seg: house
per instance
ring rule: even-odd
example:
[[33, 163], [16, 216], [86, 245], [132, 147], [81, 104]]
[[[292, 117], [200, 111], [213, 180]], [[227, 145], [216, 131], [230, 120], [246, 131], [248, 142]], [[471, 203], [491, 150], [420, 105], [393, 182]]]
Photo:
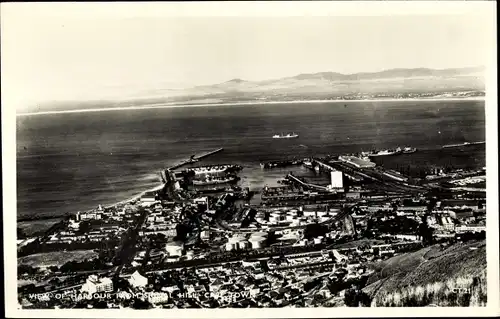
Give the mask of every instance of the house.
[[169, 292], [167, 293], [171, 294], [176, 291], [180, 291], [179, 290], [178, 286], [174, 285], [172, 286], [163, 287], [161, 290], [165, 292]]
[[470, 232], [474, 233], [479, 232], [486, 231], [486, 225], [470, 224], [468, 225], [461, 225], [457, 227], [455, 229], [457, 233], [465, 233]]
[[188, 294], [194, 294], [195, 291], [195, 287], [192, 285], [187, 285], [186, 284], [185, 289]]
[[167, 293], [160, 293], [154, 292], [150, 294], [148, 294], [148, 301], [152, 304], [159, 304], [168, 302], [169, 298], [169, 294]]
[[128, 280], [131, 286], [135, 288], [141, 287], [145, 287], [147, 285], [148, 281], [148, 279], [140, 274], [138, 271], [135, 271]]
[[210, 290], [214, 292], [216, 292], [220, 290], [220, 289], [224, 284], [223, 280], [219, 278], [215, 279], [210, 285]]
[[250, 290], [250, 294], [251, 296], [255, 296], [259, 294], [260, 292], [260, 288], [258, 286], [254, 285]]

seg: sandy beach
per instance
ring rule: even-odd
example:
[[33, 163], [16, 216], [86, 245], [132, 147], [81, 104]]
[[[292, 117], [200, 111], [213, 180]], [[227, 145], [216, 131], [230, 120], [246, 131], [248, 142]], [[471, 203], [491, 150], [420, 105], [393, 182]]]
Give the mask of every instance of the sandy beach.
[[144, 194], [148, 192], [157, 191], [161, 190], [164, 186], [164, 184], [160, 184], [162, 185], [159, 185], [150, 189], [148, 189], [132, 197], [127, 199], [110, 205], [106, 205], [105, 208], [111, 208], [118, 205], [126, 204], [130, 202], [135, 201], [141, 198]]
[[177, 104], [163, 103], [148, 104], [137, 106], [117, 107], [86, 109], [51, 111], [24, 113], [20, 113], [16, 114], [17, 117], [55, 114], [78, 113], [99, 112], [125, 110], [159, 109], [164, 108], [192, 107], [215, 106], [227, 106], [232, 105], [236, 106], [253, 105], [293, 104], [300, 103], [310, 104], [332, 102], [344, 103], [349, 102], [392, 102], [399, 101], [397, 102], [416, 101], [449, 101], [472, 100], [485, 100], [484, 96], [479, 97], [467, 97], [459, 98], [453, 97], [445, 98], [447, 97], [433, 98], [413, 98], [397, 99], [393, 98], [381, 99], [369, 99], [347, 100], [305, 100], [283, 101], [259, 101], [243, 102], [219, 103], [187, 104], [175, 103]]

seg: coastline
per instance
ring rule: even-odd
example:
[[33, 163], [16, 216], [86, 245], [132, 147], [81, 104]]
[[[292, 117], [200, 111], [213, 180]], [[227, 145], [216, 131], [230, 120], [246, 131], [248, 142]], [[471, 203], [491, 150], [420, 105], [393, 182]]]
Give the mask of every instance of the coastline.
[[361, 102], [395, 102], [418, 101], [450, 101], [485, 100], [485, 96], [478, 96], [474, 97], [456, 97], [424, 98], [406, 98], [402, 99], [392, 98], [371, 99], [335, 100], [304, 100], [282, 101], [261, 101], [241, 102], [205, 103], [198, 104], [166, 103], [161, 103], [149, 104], [137, 106], [117, 107], [86, 109], [52, 111], [17, 113], [16, 117], [43, 115], [77, 113], [100, 112], [126, 110], [160, 109], [165, 108], [195, 107], [222, 106], [228, 106], [232, 105], [236, 106], [255, 105], [293, 104], [302, 103], [306, 104], [325, 103], [329, 102], [334, 103]]
[[[127, 199], [111, 204], [103, 205], [104, 208], [112, 208], [117, 206], [126, 204], [139, 199], [146, 193], [149, 192], [161, 190], [164, 186], [166, 184], [162, 184], [152, 188], [144, 190], [137, 194]], [[32, 223], [39, 223], [45, 219], [41, 219], [33, 218], [35, 219], [27, 220], [22, 220], [16, 221], [16, 225], [22, 225], [20, 224], [28, 225]], [[59, 222], [65, 217], [63, 216], [59, 217], [55, 217], [47, 218], [47, 220], [52, 220], [56, 221], [55, 223]], [[68, 214], [70, 216], [76, 215], [77, 211], [73, 212]], [[92, 209], [84, 211], [84, 212], [91, 211]]]
[[130, 202], [135, 201], [141, 198], [145, 193], [155, 191], [161, 190], [165, 185], [166, 184], [162, 184], [146, 190], [145, 190], [136, 195], [133, 196], [125, 200], [120, 201], [115, 203], [103, 206], [105, 208], [111, 208], [120, 205], [126, 204]]

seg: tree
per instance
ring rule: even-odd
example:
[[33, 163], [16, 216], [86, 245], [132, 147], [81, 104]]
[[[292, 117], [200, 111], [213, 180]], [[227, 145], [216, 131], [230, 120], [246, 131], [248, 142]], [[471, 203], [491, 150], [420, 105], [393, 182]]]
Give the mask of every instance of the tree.
[[18, 266], [18, 274], [25, 274], [32, 275], [36, 273], [37, 273], [38, 269], [39, 268], [35, 268], [29, 265], [22, 264]]
[[344, 302], [346, 306], [351, 307], [358, 307], [360, 306], [367, 307], [371, 305], [371, 300], [370, 296], [366, 293], [359, 289], [356, 289], [350, 288], [345, 291], [344, 298]]
[[351, 307], [357, 307], [359, 303], [357, 299], [357, 294], [355, 290], [351, 288], [350, 288], [346, 290], [344, 296], [344, 302], [346, 306]]

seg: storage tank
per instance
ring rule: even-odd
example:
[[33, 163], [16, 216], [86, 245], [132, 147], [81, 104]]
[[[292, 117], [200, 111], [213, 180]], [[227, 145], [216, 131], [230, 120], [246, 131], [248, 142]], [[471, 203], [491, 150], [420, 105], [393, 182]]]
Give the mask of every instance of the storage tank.
[[245, 250], [250, 248], [251, 246], [250, 242], [246, 240], [243, 240], [238, 242], [238, 248], [241, 250]]
[[255, 232], [250, 235], [250, 238], [255, 237], [261, 237], [266, 238], [268, 237], [268, 233], [266, 232], [258, 231], [260, 232]]
[[225, 244], [225, 250], [227, 251], [231, 251], [236, 249], [236, 244], [232, 242], [229, 242]]
[[258, 249], [263, 248], [267, 239], [263, 237], [257, 236], [252, 236], [249, 240], [250, 246], [251, 244], [252, 249]]

